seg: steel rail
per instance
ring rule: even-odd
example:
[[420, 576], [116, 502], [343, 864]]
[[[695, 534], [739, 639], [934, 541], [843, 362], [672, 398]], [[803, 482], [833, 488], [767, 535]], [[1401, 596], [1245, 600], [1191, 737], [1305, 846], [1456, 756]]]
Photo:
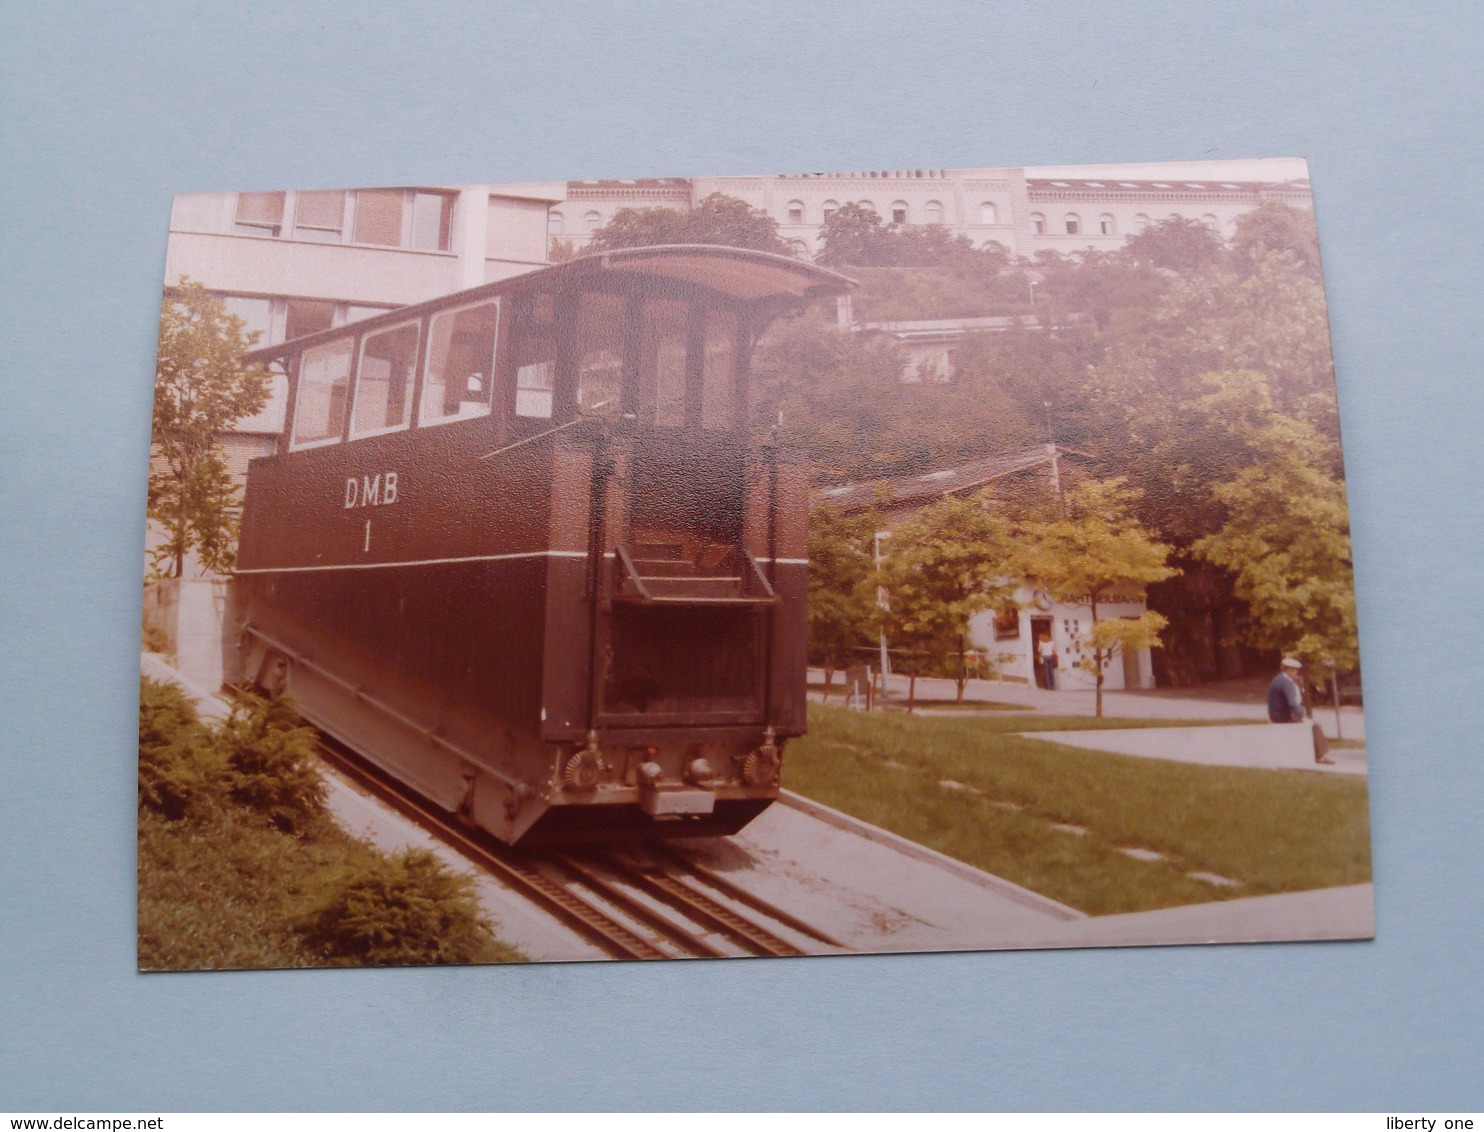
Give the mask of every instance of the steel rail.
[[804, 955], [806, 952], [697, 889], [683, 877], [666, 871], [612, 861], [605, 863], [627, 882], [675, 908], [684, 915], [714, 932], [719, 933], [753, 954], [768, 957], [791, 957]]
[[737, 902], [808, 937], [815, 939], [831, 947], [847, 950], [846, 945], [828, 934], [750, 892], [713, 870], [691, 859], [681, 851], [669, 845], [651, 846], [652, 852], [673, 862], [681, 869]]
[[[655, 865], [626, 863], [621, 852], [520, 851], [500, 843], [487, 833], [466, 826], [336, 740], [322, 734], [316, 747], [321, 758], [347, 777], [609, 955], [619, 959], [723, 958], [728, 954], [704, 937], [704, 933], [717, 934], [751, 955], [763, 957], [801, 956], [807, 952], [697, 888], [695, 880], [749, 909], [828, 946], [846, 950], [838, 941], [665, 845], [646, 846]], [[705, 930], [694, 933], [614, 883], [604, 871]], [[551, 875], [549, 870], [581, 886], [606, 905], [654, 935], [649, 939]]]

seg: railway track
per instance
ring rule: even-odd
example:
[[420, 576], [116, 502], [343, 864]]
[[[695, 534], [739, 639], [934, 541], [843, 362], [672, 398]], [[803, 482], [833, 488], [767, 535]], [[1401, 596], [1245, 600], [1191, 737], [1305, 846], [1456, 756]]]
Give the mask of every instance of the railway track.
[[471, 829], [327, 736], [321, 736], [318, 753], [329, 766], [409, 819], [614, 959], [650, 959], [806, 955], [845, 949], [838, 941], [690, 859], [683, 849], [661, 844], [637, 843], [616, 848], [556, 851], [514, 849], [478, 829]]

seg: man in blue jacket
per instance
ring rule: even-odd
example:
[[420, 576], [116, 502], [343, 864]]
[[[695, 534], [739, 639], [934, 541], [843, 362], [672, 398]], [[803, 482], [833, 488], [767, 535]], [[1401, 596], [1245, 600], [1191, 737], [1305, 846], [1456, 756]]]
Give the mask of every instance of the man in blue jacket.
[[[1279, 673], [1269, 685], [1267, 701], [1269, 721], [1276, 723], [1306, 723], [1309, 715], [1304, 706], [1302, 691], [1298, 682], [1298, 675], [1302, 668], [1301, 662], [1291, 656], [1282, 660]], [[1327, 743], [1317, 725], [1313, 725], [1315, 759], [1316, 763], [1330, 765], [1335, 761], [1327, 756]]]

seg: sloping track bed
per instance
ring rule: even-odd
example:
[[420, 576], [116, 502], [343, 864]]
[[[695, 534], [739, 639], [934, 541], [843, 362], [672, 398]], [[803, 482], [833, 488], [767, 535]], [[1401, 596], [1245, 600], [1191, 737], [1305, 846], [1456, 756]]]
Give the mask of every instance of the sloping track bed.
[[320, 734], [319, 754], [332, 768], [403, 815], [614, 959], [647, 959], [806, 955], [845, 950], [837, 940], [761, 899], [669, 846], [636, 841], [605, 849], [525, 850], [509, 847], [482, 831], [467, 827], [328, 736]]

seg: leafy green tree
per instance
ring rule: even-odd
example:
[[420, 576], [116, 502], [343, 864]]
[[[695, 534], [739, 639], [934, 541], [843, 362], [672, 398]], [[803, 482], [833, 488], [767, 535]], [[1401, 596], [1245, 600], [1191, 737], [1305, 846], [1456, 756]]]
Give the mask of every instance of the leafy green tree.
[[1318, 670], [1325, 660], [1334, 660], [1342, 670], [1356, 667], [1359, 657], [1348, 510], [1343, 483], [1333, 472], [1331, 446], [1308, 425], [1280, 417], [1263, 428], [1255, 441], [1265, 449], [1264, 459], [1215, 489], [1215, 498], [1227, 509], [1228, 519], [1219, 531], [1194, 543], [1195, 554], [1233, 574], [1236, 593], [1251, 610], [1246, 635], [1251, 644], [1296, 655]]
[[162, 306], [153, 415], [154, 459], [149, 479], [148, 515], [162, 526], [166, 539], [153, 551], [154, 569], [168, 577], [183, 577], [186, 555], [194, 551], [204, 569], [215, 572], [229, 570], [235, 560], [238, 494], [220, 451], [219, 437], [238, 420], [262, 410], [269, 396], [269, 375], [264, 367], [243, 365], [240, 355], [257, 341], [240, 319], [227, 313], [223, 304], [198, 283], [183, 279], [179, 287], [166, 295]]
[[984, 610], [1001, 610], [1014, 606], [1015, 556], [1009, 521], [973, 501], [949, 498], [936, 503], [894, 529], [878, 577], [888, 592], [889, 607], [877, 613], [892, 650], [903, 657], [903, 665], [912, 679], [913, 700], [917, 675], [947, 675], [955, 679], [958, 699], [962, 700], [969, 673], [965, 665], [970, 619]]
[[1164, 580], [1177, 572], [1166, 563], [1172, 548], [1155, 540], [1133, 514], [1136, 495], [1121, 477], [1104, 481], [1088, 479], [1066, 494], [1065, 514], [1024, 523], [1018, 534], [1024, 545], [1020, 558], [1027, 578], [1062, 602], [1088, 602], [1092, 624], [1080, 665], [1093, 674], [1096, 684], [1096, 715], [1102, 716], [1105, 669], [1120, 652], [1160, 646], [1159, 634], [1168, 622], [1159, 612], [1147, 611], [1138, 618], [1099, 619], [1099, 609], [1126, 594]]
[[826, 696], [835, 669], [846, 667], [860, 655], [861, 647], [869, 643], [874, 614], [872, 539], [877, 525], [874, 513], [848, 515], [827, 502], [810, 510], [808, 615], [810, 661], [825, 670]]
[[981, 257], [993, 271], [1004, 266], [1008, 257], [1001, 246], [977, 253], [968, 237], [954, 235], [944, 225], [925, 225], [885, 224], [874, 209], [855, 203], [847, 203], [831, 214], [821, 228], [821, 250], [815, 259], [825, 266], [874, 266], [917, 267], [934, 266], [969, 257]]
[[1144, 231], [1131, 236], [1126, 242], [1121, 252], [1132, 261], [1185, 274], [1202, 272], [1218, 266], [1224, 257], [1225, 248], [1220, 236], [1198, 220], [1177, 217], [1150, 224]]
[[1255, 209], [1238, 217], [1232, 243], [1232, 250], [1238, 263], [1260, 260], [1266, 253], [1290, 252], [1306, 272], [1318, 279], [1320, 267], [1318, 236], [1313, 213], [1306, 209], [1298, 209], [1278, 201], [1266, 201]]
[[679, 244], [722, 245], [788, 255], [789, 247], [778, 235], [776, 222], [763, 210], [754, 209], [741, 200], [719, 193], [712, 193], [688, 211], [668, 208], [620, 209], [609, 223], [597, 229], [586, 250], [591, 253], [624, 248]]

